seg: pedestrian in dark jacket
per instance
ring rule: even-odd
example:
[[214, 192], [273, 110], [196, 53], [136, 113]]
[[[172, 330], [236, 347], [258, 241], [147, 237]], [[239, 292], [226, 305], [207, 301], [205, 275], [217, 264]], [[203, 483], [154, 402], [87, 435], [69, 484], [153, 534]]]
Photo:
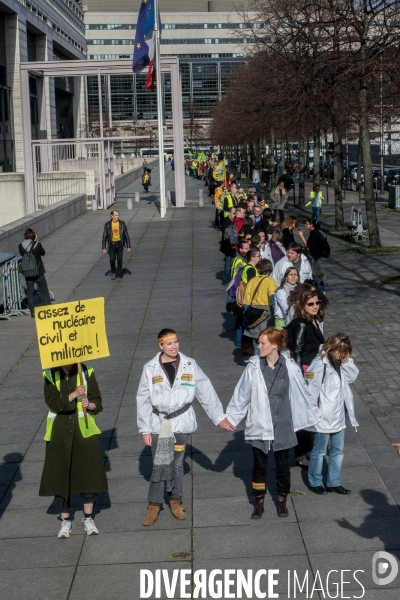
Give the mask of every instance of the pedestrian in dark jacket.
[[[80, 493], [84, 506], [84, 529], [88, 535], [99, 533], [92, 516], [95, 501], [99, 492], [104, 492], [108, 490], [103, 458], [97, 434], [101, 433], [92, 417], [103, 411], [100, 391], [92, 368], [82, 364], [82, 370], [85, 385], [80, 384], [77, 365], [73, 364], [44, 371], [44, 397], [49, 409], [45, 439], [46, 443], [45, 461], [39, 491], [39, 496], [55, 496], [55, 507], [60, 510], [62, 524], [58, 538], [68, 538], [71, 532], [70, 509], [70, 494]], [[84, 419], [83, 408], [87, 410], [87, 427]]]
[[[294, 318], [287, 327], [287, 344], [291, 351], [292, 357], [304, 374], [313, 360], [318, 355], [320, 347], [325, 341], [322, 329], [324, 314], [325, 309], [328, 303], [326, 296], [317, 290], [312, 290], [308, 289], [301, 293], [296, 303], [294, 313]], [[311, 452], [313, 445], [311, 431], [299, 430], [297, 434], [298, 445], [294, 449], [296, 464], [304, 468], [308, 468], [309, 462], [305, 456]]]
[[[121, 281], [122, 276], [123, 254], [123, 248], [126, 247], [128, 252], [132, 251], [128, 231], [125, 222], [119, 220], [119, 211], [115, 210], [111, 210], [111, 220], [106, 223], [104, 227], [102, 242], [102, 250], [105, 255], [108, 252], [110, 260], [111, 274], [111, 279], [114, 280]], [[115, 265], [117, 259], [117, 270]]]
[[34, 304], [35, 284], [37, 285], [38, 291], [41, 296], [42, 304], [47, 305], [51, 302], [47, 283], [45, 275], [45, 268], [41, 257], [45, 255], [45, 251], [38, 239], [34, 229], [29, 228], [24, 231], [24, 241], [19, 246], [19, 252], [22, 256], [28, 252], [31, 252], [35, 258], [38, 268], [38, 276], [25, 277], [27, 288], [27, 300], [32, 319], [34, 317]]

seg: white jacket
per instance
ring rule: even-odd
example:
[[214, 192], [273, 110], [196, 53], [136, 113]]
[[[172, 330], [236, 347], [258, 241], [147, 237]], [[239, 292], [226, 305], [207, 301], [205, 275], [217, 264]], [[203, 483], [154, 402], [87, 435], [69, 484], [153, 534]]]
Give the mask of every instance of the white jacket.
[[[294, 266], [288, 259], [287, 256], [285, 256], [275, 264], [272, 276], [275, 280], [278, 287], [280, 286], [283, 277], [288, 267]], [[301, 254], [300, 257], [301, 262], [301, 266], [299, 275], [301, 284], [307, 279], [312, 278], [312, 270], [310, 262], [305, 255]]]
[[[310, 394], [314, 401], [318, 403], [318, 396], [320, 399], [320, 409], [322, 418], [312, 431], [316, 431], [322, 433], [335, 433], [340, 431], [346, 427], [345, 420], [345, 409], [346, 407], [349, 419], [353, 427], [357, 428], [358, 424], [355, 418], [353, 395], [349, 384], [355, 381], [359, 371], [351, 358], [345, 363], [341, 363], [341, 379], [330, 363], [327, 357], [322, 358], [319, 354], [312, 362], [306, 373], [313, 373], [313, 378], [307, 379]], [[322, 384], [324, 365], [326, 365], [325, 376]]]
[[288, 298], [285, 289], [282, 288], [277, 290], [275, 297], [275, 317], [282, 319], [286, 319], [287, 315], [288, 305]]
[[[176, 411], [197, 398], [214, 424], [218, 425], [226, 416], [221, 403], [210, 381], [194, 360], [180, 353], [180, 362], [176, 378], [172, 389], [166, 375], [160, 364], [160, 352], [154, 358], [144, 365], [137, 394], [137, 422], [140, 433], [151, 433], [158, 434], [160, 430], [160, 418], [151, 411], [154, 405], [158, 410], [169, 414]], [[185, 413], [171, 419], [172, 432], [177, 433], [193, 433], [197, 427], [195, 411], [192, 406]]]
[[[245, 440], [261, 440], [265, 441], [274, 439], [274, 432], [267, 389], [261, 370], [259, 356], [255, 356], [249, 359], [248, 364], [235, 389], [231, 400], [226, 410], [227, 417], [232, 424], [236, 426], [246, 415]], [[285, 359], [289, 377], [289, 395], [291, 406], [293, 427], [294, 431], [307, 428], [316, 424], [321, 418], [316, 401], [312, 401], [301, 370], [287, 352], [281, 352]]]

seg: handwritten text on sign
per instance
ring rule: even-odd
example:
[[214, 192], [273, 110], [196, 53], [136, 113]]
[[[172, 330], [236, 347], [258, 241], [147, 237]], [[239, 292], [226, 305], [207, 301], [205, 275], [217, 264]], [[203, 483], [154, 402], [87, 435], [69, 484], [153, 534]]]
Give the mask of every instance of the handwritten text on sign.
[[43, 369], [55, 366], [66, 365], [90, 359], [94, 359], [109, 356], [105, 325], [104, 308], [104, 297], [35, 308], [35, 318], [41, 362]]

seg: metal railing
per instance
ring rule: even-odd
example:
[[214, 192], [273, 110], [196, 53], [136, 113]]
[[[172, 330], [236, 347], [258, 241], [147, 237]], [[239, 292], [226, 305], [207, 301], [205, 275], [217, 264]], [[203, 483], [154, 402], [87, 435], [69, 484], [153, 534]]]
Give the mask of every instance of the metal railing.
[[[7, 320], [11, 320], [11, 316], [17, 316], [30, 315], [30, 310], [23, 307], [23, 302], [26, 298], [26, 282], [24, 277], [20, 270], [20, 265], [22, 258], [20, 255], [15, 256], [9, 255], [6, 260], [3, 254], [4, 260], [0, 254], [1, 270], [0, 303], [4, 310], [0, 315], [0, 319]], [[54, 294], [49, 290], [51, 300], [54, 300]], [[35, 288], [35, 293], [40, 295]]]
[[114, 201], [113, 145], [112, 141], [99, 140], [94, 141], [86, 140], [63, 141], [59, 140], [37, 140], [32, 143], [32, 154], [35, 203], [36, 209], [47, 207], [72, 195], [85, 193], [87, 197], [88, 208], [90, 208], [94, 199], [98, 201], [98, 207], [102, 209], [110, 206]]

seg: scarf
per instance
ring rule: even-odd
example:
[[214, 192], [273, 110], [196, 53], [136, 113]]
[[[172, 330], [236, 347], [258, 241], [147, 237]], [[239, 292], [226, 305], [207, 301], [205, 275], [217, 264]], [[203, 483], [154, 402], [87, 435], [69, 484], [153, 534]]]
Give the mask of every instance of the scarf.
[[156, 482], [165, 481], [167, 492], [171, 492], [173, 487], [174, 479], [173, 473], [174, 453], [174, 438], [172, 430], [171, 422], [164, 414], [160, 413], [158, 414], [160, 421], [160, 431], [152, 470], [151, 481]]
[[297, 284], [291, 284], [287, 282], [285, 282], [283, 288], [285, 292], [287, 297], [289, 297], [290, 293], [294, 290]]

